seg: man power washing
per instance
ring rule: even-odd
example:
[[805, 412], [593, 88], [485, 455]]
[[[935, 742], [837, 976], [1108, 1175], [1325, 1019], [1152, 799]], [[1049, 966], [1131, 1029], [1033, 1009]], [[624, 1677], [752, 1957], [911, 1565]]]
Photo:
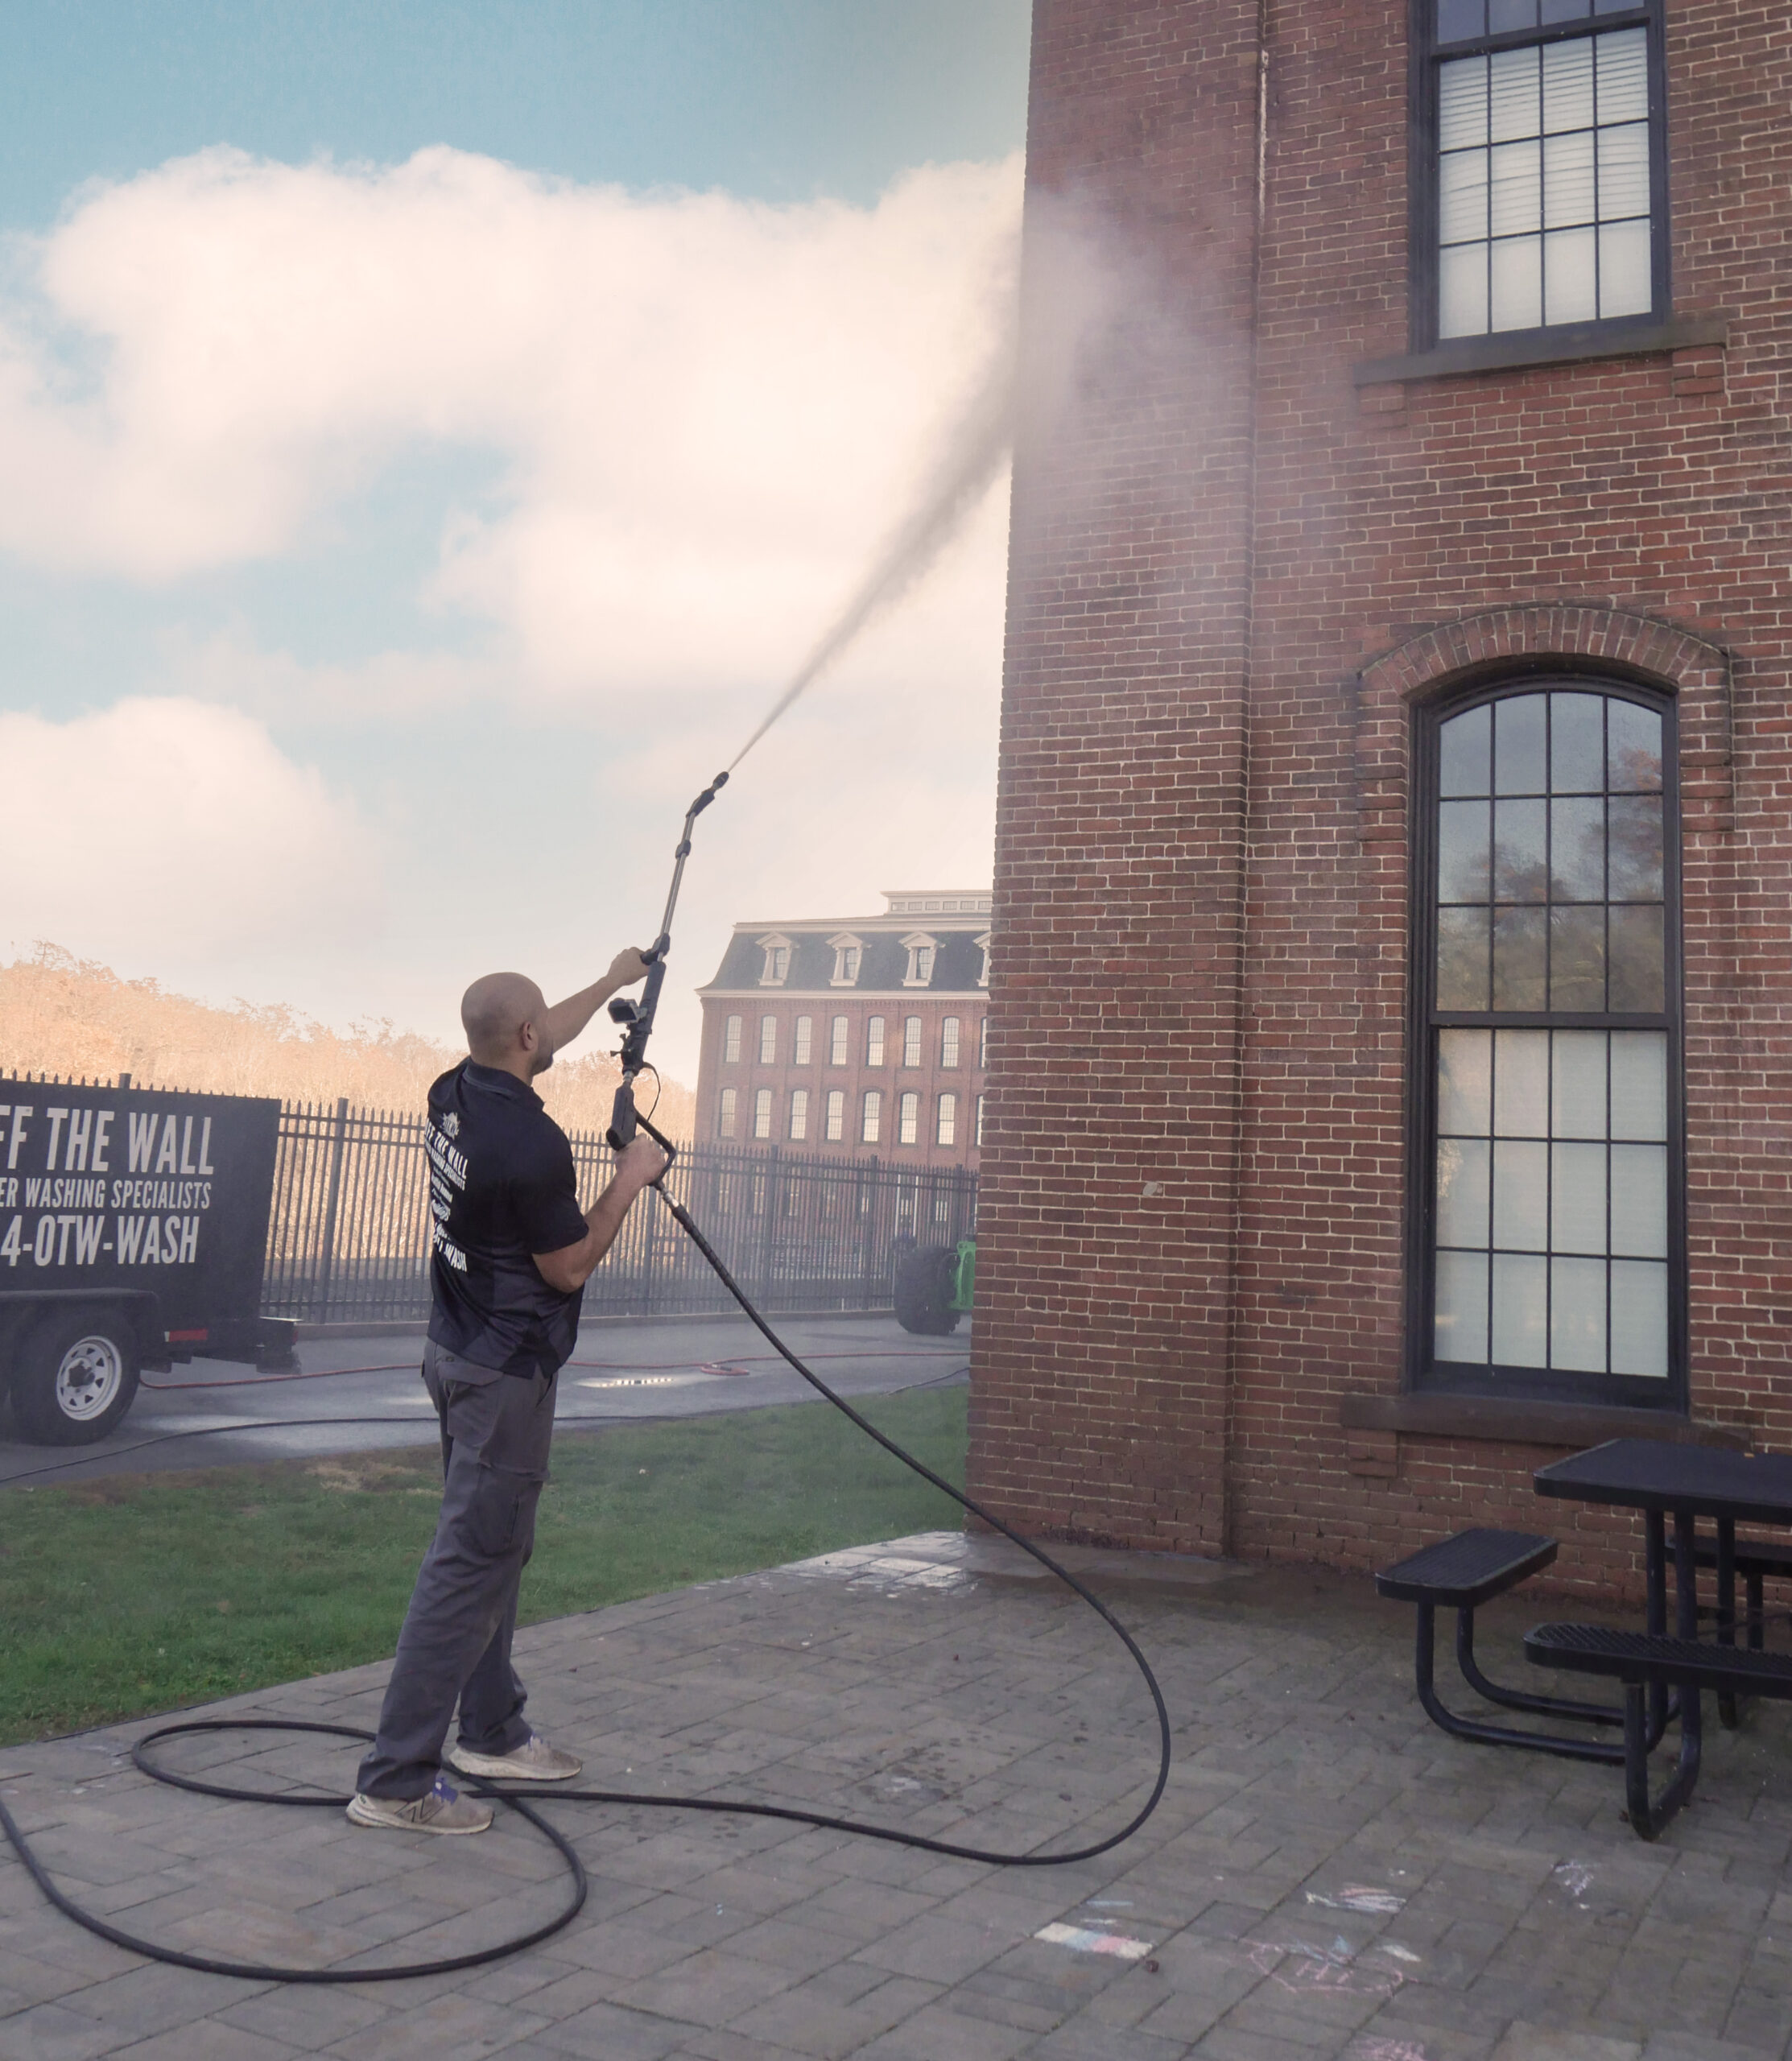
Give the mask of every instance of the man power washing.
[[510, 1662], [520, 1577], [532, 1550], [535, 1507], [547, 1472], [559, 1370], [575, 1344], [584, 1284], [613, 1241], [634, 1200], [668, 1163], [650, 1138], [638, 1135], [617, 1156], [613, 1179], [587, 1212], [579, 1210], [571, 1146], [530, 1085], [612, 994], [643, 979], [648, 963], [632, 948], [618, 955], [602, 980], [550, 1009], [535, 984], [516, 973], [487, 975], [468, 989], [461, 1006], [470, 1057], [431, 1085], [426, 1140], [431, 1167], [433, 1305], [422, 1373], [440, 1425], [445, 1482], [437, 1529], [423, 1562], [403, 1629], [374, 1747], [362, 1762], [347, 1816], [357, 1825], [438, 1834], [479, 1833], [492, 1823], [492, 1808], [456, 1791], [441, 1774], [444, 1742], [458, 1699], [458, 1739], [444, 1757], [463, 1773], [510, 1781], [566, 1781], [579, 1774], [581, 1763], [535, 1735], [522, 1716], [526, 1693]]

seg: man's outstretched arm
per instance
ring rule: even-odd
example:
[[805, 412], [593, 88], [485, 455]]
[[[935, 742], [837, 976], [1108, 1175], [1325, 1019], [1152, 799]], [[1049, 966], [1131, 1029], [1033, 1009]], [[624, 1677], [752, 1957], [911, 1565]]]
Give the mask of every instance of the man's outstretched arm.
[[598, 1009], [616, 993], [642, 980], [649, 969], [641, 950], [630, 948], [617, 954], [605, 976], [594, 984], [546, 1010], [544, 1026], [551, 1051], [559, 1051], [579, 1036]]
[[641, 1134], [617, 1156], [615, 1175], [586, 1214], [587, 1233], [579, 1242], [550, 1253], [531, 1255], [537, 1270], [550, 1287], [568, 1294], [581, 1287], [601, 1260], [618, 1233], [629, 1208], [642, 1189], [656, 1178], [669, 1163], [666, 1154], [649, 1137]]

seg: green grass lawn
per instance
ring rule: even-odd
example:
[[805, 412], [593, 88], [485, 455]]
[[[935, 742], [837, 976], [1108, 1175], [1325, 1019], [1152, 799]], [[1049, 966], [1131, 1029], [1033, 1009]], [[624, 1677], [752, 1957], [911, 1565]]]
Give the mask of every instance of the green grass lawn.
[[[440, 1461], [434, 1448], [316, 1460], [109, 1477], [68, 1488], [0, 1490], [0, 1745], [43, 1737], [375, 1660], [391, 1652], [437, 1507]], [[766, 1409], [598, 1434], [560, 1433], [539, 1512], [535, 1557], [522, 1581], [521, 1621], [531, 1622], [918, 1530], [957, 1528], [962, 1512], [823, 1405]], [[868, 1401], [863, 1412], [947, 1479], [962, 1484], [968, 1391], [951, 1387]]]

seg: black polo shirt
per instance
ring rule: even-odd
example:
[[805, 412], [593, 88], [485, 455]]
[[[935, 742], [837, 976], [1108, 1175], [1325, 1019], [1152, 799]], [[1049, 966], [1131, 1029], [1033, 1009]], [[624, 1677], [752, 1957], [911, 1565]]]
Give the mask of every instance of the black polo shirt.
[[563, 1294], [542, 1278], [531, 1255], [562, 1249], [583, 1239], [588, 1227], [578, 1205], [571, 1145], [533, 1090], [507, 1072], [469, 1059], [436, 1080], [429, 1091], [426, 1143], [430, 1164], [432, 1233], [431, 1339], [466, 1361], [514, 1376], [553, 1375], [568, 1357], [576, 1340], [583, 1290]]

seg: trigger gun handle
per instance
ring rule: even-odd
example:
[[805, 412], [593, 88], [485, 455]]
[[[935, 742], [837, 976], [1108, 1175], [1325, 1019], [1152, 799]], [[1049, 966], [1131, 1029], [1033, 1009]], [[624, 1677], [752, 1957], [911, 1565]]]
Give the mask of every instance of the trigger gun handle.
[[659, 1187], [676, 1156], [677, 1146], [646, 1117], [640, 1114], [635, 1105], [632, 1080], [626, 1079], [617, 1088], [613, 1106], [611, 1122], [605, 1137], [613, 1151], [621, 1152], [631, 1142], [638, 1131], [645, 1132], [667, 1154], [667, 1166], [650, 1185]]

